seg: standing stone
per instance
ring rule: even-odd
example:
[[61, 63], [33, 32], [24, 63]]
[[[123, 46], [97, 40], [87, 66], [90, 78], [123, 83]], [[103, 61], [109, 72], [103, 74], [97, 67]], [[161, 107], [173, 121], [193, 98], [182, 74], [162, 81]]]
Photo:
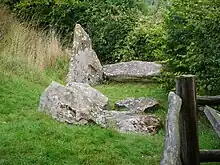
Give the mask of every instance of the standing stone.
[[98, 91], [88, 85], [86, 85], [79, 83], [75, 83], [75, 86], [67, 87], [55, 82], [52, 82], [49, 87], [45, 89], [40, 98], [39, 110], [44, 112], [51, 116], [58, 121], [67, 123], [72, 124], [81, 124], [94, 123], [99, 124], [104, 127], [105, 123], [105, 115], [103, 109], [107, 106], [108, 102], [108, 98], [106, 97]]
[[74, 32], [73, 51], [73, 53], [70, 61], [69, 72], [67, 76], [67, 84], [69, 84], [72, 82], [86, 83], [92, 85], [97, 83], [103, 79], [103, 75], [102, 66], [95, 52], [92, 48], [92, 45], [91, 40], [89, 36], [79, 24], [76, 24]]

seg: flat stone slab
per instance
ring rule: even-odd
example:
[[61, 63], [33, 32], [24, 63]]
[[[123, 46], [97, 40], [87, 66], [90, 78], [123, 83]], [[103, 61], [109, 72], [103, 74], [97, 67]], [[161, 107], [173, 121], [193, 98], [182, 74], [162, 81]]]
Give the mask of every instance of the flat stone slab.
[[109, 127], [117, 130], [122, 133], [131, 132], [135, 133], [152, 134], [156, 134], [159, 129], [160, 125], [160, 119], [154, 115], [139, 115], [124, 111], [107, 111], [105, 112], [106, 120], [106, 127]]
[[138, 113], [150, 111], [155, 110], [159, 105], [159, 103], [154, 99], [142, 97], [141, 98], [137, 98], [131, 97], [132, 98], [127, 98], [123, 100], [117, 101], [115, 104], [116, 107], [120, 110], [125, 110], [129, 111], [133, 113]]
[[160, 71], [162, 67], [162, 65], [154, 62], [136, 61], [131, 61], [129, 62], [122, 62], [114, 64], [104, 65], [103, 68], [104, 74], [106, 78], [106, 79], [116, 81], [122, 82], [133, 81], [142, 81], [140, 82], [152, 81], [152, 78], [156, 76], [160, 75], [161, 72]]

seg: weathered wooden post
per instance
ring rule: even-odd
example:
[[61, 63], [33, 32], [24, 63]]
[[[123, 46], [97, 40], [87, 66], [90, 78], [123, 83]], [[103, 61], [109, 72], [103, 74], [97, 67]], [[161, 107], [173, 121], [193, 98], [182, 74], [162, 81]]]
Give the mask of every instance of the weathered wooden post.
[[195, 80], [195, 76], [193, 75], [181, 75], [183, 76], [178, 76], [176, 79], [176, 94], [179, 95], [182, 100], [182, 106], [180, 112], [180, 145], [180, 154], [181, 160], [183, 165], [198, 165], [200, 164], [199, 159], [199, 147], [198, 134], [197, 123], [196, 102], [196, 97]]

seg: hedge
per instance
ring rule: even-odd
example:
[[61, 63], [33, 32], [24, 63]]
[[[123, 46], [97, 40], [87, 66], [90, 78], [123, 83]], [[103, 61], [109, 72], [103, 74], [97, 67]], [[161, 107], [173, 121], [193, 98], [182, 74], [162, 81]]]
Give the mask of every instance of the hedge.
[[212, 0], [208, 1], [204, 0], [200, 1], [196, 1], [186, 0], [182, 1], [178, 0], [173, 0], [172, 5], [169, 9], [166, 19], [166, 29], [167, 33], [165, 55], [167, 62], [165, 66], [164, 74], [165, 78], [164, 81], [167, 87], [172, 88], [174, 85], [174, 76], [181, 74], [194, 74], [196, 75], [198, 90], [200, 93], [207, 94], [216, 94], [220, 92], [220, 43], [220, 25], [219, 27], [220, 21], [220, 0]]
[[152, 26], [148, 32], [149, 27], [146, 23], [152, 21], [149, 18], [150, 10], [145, 0], [4, 0], [7, 5], [13, 10], [20, 19], [31, 22], [32, 24], [47, 30], [53, 30], [60, 34], [64, 45], [70, 47], [72, 46], [73, 30], [76, 23], [80, 23], [90, 35], [92, 39], [94, 48], [102, 62], [103, 63], [111, 63], [128, 60], [139, 59], [151, 61], [157, 59], [156, 56], [161, 53], [161, 43], [157, 43], [158, 36], [161, 37], [162, 31], [161, 27]]

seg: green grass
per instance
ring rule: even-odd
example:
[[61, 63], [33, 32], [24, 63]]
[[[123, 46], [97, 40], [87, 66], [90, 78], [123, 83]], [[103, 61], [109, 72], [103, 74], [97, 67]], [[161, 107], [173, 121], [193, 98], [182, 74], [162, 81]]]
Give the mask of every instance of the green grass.
[[[153, 165], [159, 164], [163, 148], [163, 129], [155, 136], [145, 136], [134, 134], [121, 134], [109, 129], [103, 129], [96, 126], [75, 126], [59, 123], [47, 116], [37, 111], [39, 96], [46, 86], [40, 83], [32, 82], [23, 78], [6, 74], [0, 70], [0, 159], [0, 164], [6, 165], [33, 164], [38, 164], [42, 165], [49, 164], [55, 164], [59, 165], [64, 164], [74, 164], [79, 165], [83, 164], [94, 165], [98, 164], [109, 165], [117, 165], [121, 164], [128, 165], [138, 165], [145, 164]], [[156, 98], [162, 105], [157, 114], [165, 117], [167, 104], [165, 92], [158, 85], [136, 84], [121, 84], [111, 83], [107, 85], [100, 85], [95, 87], [108, 96], [112, 105], [117, 100], [132, 96], [137, 97], [146, 96]], [[202, 128], [200, 135], [201, 148], [219, 148], [220, 146], [218, 139], [210, 127], [205, 125]]]
[[166, 115], [167, 104], [167, 97], [166, 93], [162, 87], [158, 84], [138, 83], [106, 83], [108, 84], [94, 86], [96, 89], [100, 91], [109, 98], [110, 108], [112, 109], [116, 109], [115, 106], [115, 102], [129, 97], [133, 97], [137, 98], [142, 97], [147, 97], [154, 98], [158, 101], [159, 105], [160, 105], [158, 110], [150, 113], [154, 113], [155, 114], [162, 119], [162, 121], [163, 123]]
[[[60, 123], [57, 122], [50, 117], [37, 111], [40, 96], [43, 91], [49, 84], [52, 79], [62, 83], [66, 76], [68, 69], [68, 64], [69, 58], [62, 55], [66, 54], [60, 50], [54, 49], [47, 49], [48, 47], [57, 48], [57, 42], [53, 43], [41, 42], [43, 38], [36, 35], [29, 35], [30, 34], [37, 34], [30, 29], [26, 28], [12, 20], [10, 26], [18, 28], [11, 28], [11, 33], [4, 37], [10, 41], [4, 43], [0, 42], [0, 165], [62, 165], [62, 164], [75, 165], [158, 165], [160, 161], [163, 149], [164, 135], [163, 127], [155, 136], [132, 134], [122, 134], [110, 129], [105, 129], [90, 125], [86, 126], [77, 126]], [[167, 94], [158, 84], [122, 83], [110, 83], [96, 86], [95, 87], [109, 97], [111, 108], [114, 109], [114, 103], [119, 100], [129, 97], [151, 97], [157, 99], [161, 105], [159, 109], [153, 113], [159, 117], [164, 123], [167, 110]], [[205, 118], [201, 117], [199, 123], [199, 132], [200, 148], [207, 149], [220, 149], [220, 142], [212, 128]], [[45, 59], [52, 61], [56, 59], [53, 65], [48, 65], [44, 70], [36, 64], [36, 61], [45, 61]], [[30, 39], [31, 37], [32, 42], [27, 42], [25, 36]], [[215, 165], [216, 163], [205, 163]], [[55, 58], [54, 53], [58, 55]], [[29, 58], [34, 61], [28, 61]], [[36, 60], [36, 54], [38, 55]]]
[[144, 136], [128, 134], [120, 134], [112, 130], [107, 130], [94, 126], [74, 126], [58, 123], [45, 115], [36, 111], [40, 94], [45, 87], [38, 84], [35, 84], [14, 76], [8, 76], [1, 72], [0, 77], [0, 111], [1, 115], [0, 120], [0, 158], [0, 164], [82, 164], [154, 164], [158, 164], [162, 147], [163, 136], [159, 134], [155, 136]]
[[95, 88], [102, 92], [104, 94], [108, 96], [110, 100], [110, 104], [112, 108], [114, 107], [114, 103], [119, 100], [124, 99], [128, 97], [136, 97], [134, 98], [143, 97], [147, 97], [156, 98], [162, 106], [167, 106], [167, 97], [164, 90], [158, 84], [136, 83], [106, 83], [108, 84], [94, 86], [96, 87]]

